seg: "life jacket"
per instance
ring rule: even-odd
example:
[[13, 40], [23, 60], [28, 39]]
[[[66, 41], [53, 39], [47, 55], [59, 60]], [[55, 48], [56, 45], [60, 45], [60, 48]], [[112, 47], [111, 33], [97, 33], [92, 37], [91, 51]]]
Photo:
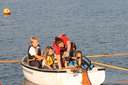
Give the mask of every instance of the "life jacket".
[[[41, 50], [39, 45], [36, 49], [35, 47], [37, 54], [37, 55], [41, 56]], [[29, 52], [29, 51], [32, 46], [29, 46], [28, 51], [28, 58], [30, 59], [32, 59], [36, 56], [32, 56]]]
[[54, 55], [50, 55], [46, 56], [46, 61], [47, 65], [51, 66], [52, 65], [54, 64]]
[[57, 37], [60, 38], [63, 42], [65, 45], [66, 47], [67, 45], [67, 41], [70, 41], [69, 37], [65, 34], [61, 34], [61, 35]]
[[91, 70], [94, 66], [91, 62], [92, 61], [87, 58], [87, 57], [83, 57], [82, 60], [82, 65], [81, 65], [83, 70], [87, 70], [87, 69]]
[[[60, 40], [61, 38], [64, 44], [64, 48], [61, 48], [61, 52], [63, 53], [63, 52], [67, 50], [67, 41], [71, 41], [70, 40], [66, 34], [62, 34], [59, 36]], [[71, 42], [70, 55], [71, 56], [73, 57], [74, 53], [74, 52], [76, 49], [77, 48], [75, 43], [73, 42]], [[64, 54], [62, 54], [62, 55], [63, 55]]]

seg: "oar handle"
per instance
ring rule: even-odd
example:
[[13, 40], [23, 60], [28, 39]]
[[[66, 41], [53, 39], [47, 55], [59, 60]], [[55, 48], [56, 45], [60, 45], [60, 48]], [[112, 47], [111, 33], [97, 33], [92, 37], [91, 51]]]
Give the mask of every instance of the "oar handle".
[[20, 61], [18, 60], [0, 60], [0, 63], [20, 63]]
[[[6, 56], [9, 57], [7, 56], [12, 56], [17, 57], [17, 55], [15, 54], [0, 54], [0, 57]], [[18, 56], [19, 56], [19, 55], [18, 54]]]
[[87, 55], [87, 57], [93, 58], [104, 57], [109, 57], [118, 56], [116, 57], [121, 56], [128, 56], [128, 52], [116, 52], [109, 54], [110, 53], [98, 54]]
[[112, 57], [112, 54], [96, 54], [92, 55], [88, 55], [85, 57], [89, 57], [91, 58], [94, 57], [92, 58], [103, 57]]
[[101, 66], [110, 68], [120, 70], [128, 71], [128, 68], [119, 66], [112, 65], [99, 62], [92, 62], [93, 64]]

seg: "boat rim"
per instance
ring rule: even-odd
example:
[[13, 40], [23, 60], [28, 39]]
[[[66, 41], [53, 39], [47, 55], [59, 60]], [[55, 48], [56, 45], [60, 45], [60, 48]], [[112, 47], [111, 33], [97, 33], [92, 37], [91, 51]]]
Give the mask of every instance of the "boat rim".
[[[29, 69], [42, 72], [57, 73], [66, 73], [68, 72], [64, 69], [65, 70], [57, 70], [59, 69], [55, 70], [44, 69], [36, 68], [38, 67], [33, 67], [24, 62], [24, 59], [28, 57], [26, 56], [24, 56], [21, 60], [20, 65]], [[105, 70], [105, 68], [99, 68], [96, 70], [101, 71]]]
[[24, 62], [24, 59], [28, 56], [24, 56], [26, 57], [23, 57], [20, 63], [21, 65], [22, 66], [27, 68], [30, 69], [37, 71], [44, 72], [57, 73], [66, 73], [66, 70], [52, 70], [46, 69], [42, 69], [35, 67], [33, 67]]

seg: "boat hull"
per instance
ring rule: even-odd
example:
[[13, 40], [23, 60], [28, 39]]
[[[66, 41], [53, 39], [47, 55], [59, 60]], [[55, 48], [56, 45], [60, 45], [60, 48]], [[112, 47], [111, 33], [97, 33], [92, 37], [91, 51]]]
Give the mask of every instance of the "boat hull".
[[[24, 77], [28, 80], [38, 85], [52, 85], [50, 84], [55, 85], [72, 85], [70, 84], [75, 85], [82, 85], [82, 73], [75, 73], [68, 71], [53, 71], [45, 70], [34, 68], [23, 63], [21, 63], [21, 64], [23, 71]], [[100, 67], [95, 67], [90, 71], [88, 71], [88, 75], [90, 80], [92, 84], [93, 85], [100, 85], [104, 82], [105, 78], [105, 69], [104, 69]]]

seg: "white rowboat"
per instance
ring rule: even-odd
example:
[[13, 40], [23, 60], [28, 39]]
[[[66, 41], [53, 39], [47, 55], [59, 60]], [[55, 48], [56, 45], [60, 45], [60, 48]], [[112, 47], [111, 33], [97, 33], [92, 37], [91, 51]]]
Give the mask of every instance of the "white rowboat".
[[[43, 69], [39, 69], [35, 67], [29, 66], [26, 62], [26, 58], [24, 57], [21, 62], [21, 64], [23, 71], [24, 77], [28, 80], [38, 85], [82, 85], [82, 74], [81, 72], [77, 72], [75, 73], [70, 71], [64, 70], [55, 70]], [[89, 78], [92, 84], [93, 85], [100, 85], [104, 82], [105, 78], [105, 69], [101, 67], [94, 67], [92, 70], [88, 71]]]

